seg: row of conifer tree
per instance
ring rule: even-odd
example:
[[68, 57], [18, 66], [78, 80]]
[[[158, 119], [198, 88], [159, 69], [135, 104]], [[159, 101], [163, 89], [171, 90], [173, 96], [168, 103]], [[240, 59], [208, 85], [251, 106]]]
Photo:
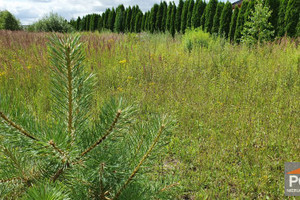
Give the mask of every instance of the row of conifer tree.
[[[173, 1], [168, 4], [164, 1], [159, 4], [155, 4], [149, 11], [143, 13], [138, 5], [126, 8], [121, 4], [117, 8], [107, 9], [103, 14], [90, 14], [76, 20], [71, 20], [70, 22], [76, 30], [81, 31], [110, 30], [117, 33], [128, 32], [135, 32], [148, 31], [152, 33], [159, 32], [169, 32], [174, 36], [176, 32], [184, 33], [187, 28], [193, 28], [202, 27], [203, 30], [213, 34], [218, 34], [237, 42], [240, 40], [244, 24], [248, 20], [257, 0], [244, 0], [241, 7], [236, 6], [234, 9], [230, 2], [224, 3], [217, 0], [211, 0], [207, 3], [203, 0], [180, 0], [177, 6]], [[274, 36], [282, 36], [286, 34], [291, 37], [295, 37], [299, 36], [299, 21], [300, 5], [299, 0], [263, 0], [264, 6], [268, 6], [272, 13], [269, 21], [272, 25], [275, 32]]]

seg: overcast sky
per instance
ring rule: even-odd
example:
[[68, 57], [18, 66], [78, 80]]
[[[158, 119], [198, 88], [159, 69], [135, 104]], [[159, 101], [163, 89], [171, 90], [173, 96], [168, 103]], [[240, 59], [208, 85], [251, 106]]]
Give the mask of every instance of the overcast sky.
[[[122, 4], [126, 7], [128, 6], [139, 5], [140, 9], [144, 12], [148, 10], [156, 3], [160, 3], [162, 0], [0, 0], [0, 10], [7, 10], [16, 16], [20, 20], [23, 25], [27, 25], [32, 23], [43, 17], [45, 15], [51, 12], [57, 13], [65, 18], [69, 20], [72, 18], [76, 19], [79, 16], [83, 16], [87, 14], [96, 13], [101, 13], [108, 8], [116, 7], [120, 4]], [[179, 0], [174, 0], [177, 6]], [[233, 2], [236, 0], [231, 0], [229, 1]], [[168, 2], [172, 0], [166, 0]]]

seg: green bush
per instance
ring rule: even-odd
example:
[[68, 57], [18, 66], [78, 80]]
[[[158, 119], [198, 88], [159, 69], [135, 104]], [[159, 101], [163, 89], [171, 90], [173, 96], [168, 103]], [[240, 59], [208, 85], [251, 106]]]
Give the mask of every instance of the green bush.
[[0, 31], [1, 29], [8, 30], [20, 30], [21, 28], [19, 20], [16, 19], [9, 11], [5, 10], [6, 11], [1, 11], [0, 14]]
[[210, 42], [212, 39], [209, 33], [207, 33], [201, 30], [201, 28], [196, 28], [198, 29], [188, 29], [183, 37], [183, 44], [186, 49], [190, 52], [191, 52], [193, 48], [202, 47], [208, 47]]
[[71, 32], [73, 31], [73, 27], [62, 17], [57, 14], [53, 13], [49, 13], [51, 14], [45, 16], [41, 19], [28, 27], [29, 32], [30, 31], [43, 32], [63, 32], [61, 33]]

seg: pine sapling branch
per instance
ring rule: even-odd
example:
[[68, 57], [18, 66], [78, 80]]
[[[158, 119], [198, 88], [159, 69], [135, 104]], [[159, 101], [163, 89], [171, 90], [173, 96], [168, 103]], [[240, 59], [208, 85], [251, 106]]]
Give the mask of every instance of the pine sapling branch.
[[113, 122], [110, 127], [106, 132], [104, 136], [100, 138], [100, 139], [87, 149], [83, 152], [81, 153], [81, 157], [83, 157], [85, 155], [89, 152], [96, 147], [107, 138], [107, 137], [113, 130], [119, 119], [121, 114], [121, 110], [118, 110], [118, 111]]
[[122, 192], [129, 184], [137, 173], [141, 166], [150, 154], [157, 143], [166, 125], [162, 124], [158, 133], [149, 149], [144, 155], [137, 166], [136, 167], [133, 171], [130, 176], [119, 190], [116, 194], [112, 200], [116, 200], [120, 196]]
[[54, 144], [53, 140], [50, 140], [49, 143], [49, 145], [53, 147], [54, 150], [63, 156], [62, 161], [62, 163], [65, 163], [67, 159], [67, 157], [65, 153], [60, 149], [59, 149], [55, 143]]
[[39, 141], [38, 139], [33, 136], [28, 132], [26, 131], [21, 127], [12, 121], [1, 112], [0, 113], [0, 117], [9, 125], [15, 128], [16, 129], [25, 136], [33, 140], [38, 141]]
[[72, 79], [73, 81], [72, 70], [70, 54], [70, 46], [71, 45], [67, 44], [66, 49], [66, 56], [67, 66], [67, 70], [68, 76], [67, 74], [68, 80], [68, 132], [71, 137], [71, 143], [72, 145], [75, 140], [73, 126], [73, 96], [72, 94], [73, 90]]

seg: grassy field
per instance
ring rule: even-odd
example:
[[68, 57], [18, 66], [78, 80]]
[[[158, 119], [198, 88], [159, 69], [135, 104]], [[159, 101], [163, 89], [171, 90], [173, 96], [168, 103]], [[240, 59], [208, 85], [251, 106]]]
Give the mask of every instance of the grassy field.
[[[104, 100], [112, 96], [122, 96], [131, 102], [136, 102], [140, 109], [139, 118], [144, 118], [149, 113], [167, 113], [173, 116], [178, 122], [177, 128], [169, 138], [169, 142], [157, 160], [158, 166], [162, 172], [171, 173], [178, 181], [169, 189], [177, 199], [262, 199], [284, 199], [284, 162], [299, 161], [300, 141], [300, 50], [296, 43], [283, 38], [280, 43], [270, 43], [253, 49], [240, 45], [233, 45], [221, 39], [210, 39], [207, 47], [195, 47], [189, 53], [181, 35], [173, 39], [170, 35], [164, 34], [151, 35], [146, 33], [121, 35], [110, 33], [83, 33], [82, 39], [86, 44], [86, 69], [95, 73], [98, 79], [96, 92], [94, 98], [94, 108], [91, 112], [96, 116]], [[48, 35], [41, 33], [11, 32], [0, 31], [0, 95], [9, 95], [33, 112], [33, 113], [46, 121], [51, 107], [49, 81], [49, 64], [46, 44]]]

